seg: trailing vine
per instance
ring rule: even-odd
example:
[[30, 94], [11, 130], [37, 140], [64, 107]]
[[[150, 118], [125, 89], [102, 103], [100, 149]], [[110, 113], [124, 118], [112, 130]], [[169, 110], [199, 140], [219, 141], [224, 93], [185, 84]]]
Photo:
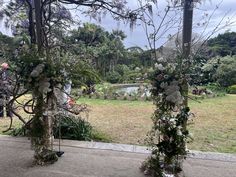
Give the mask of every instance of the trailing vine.
[[186, 127], [186, 123], [190, 117], [190, 109], [184, 104], [187, 98], [186, 91], [186, 77], [183, 73], [182, 63], [178, 64], [169, 63], [163, 59], [159, 59], [155, 66], [155, 72], [151, 75], [152, 89], [152, 95], [156, 109], [152, 117], [153, 125], [148, 141], [152, 148], [152, 152], [150, 157], [143, 163], [141, 168], [145, 174], [148, 174], [154, 177], [164, 177], [170, 174], [177, 176], [182, 169], [181, 164], [187, 153], [186, 147], [186, 143], [189, 136], [189, 132]]

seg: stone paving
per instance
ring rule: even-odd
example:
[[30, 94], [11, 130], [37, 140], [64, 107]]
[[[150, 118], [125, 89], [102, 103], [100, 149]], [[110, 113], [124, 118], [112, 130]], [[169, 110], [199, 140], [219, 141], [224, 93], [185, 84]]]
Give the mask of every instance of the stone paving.
[[[55, 164], [43, 167], [39, 166], [33, 166], [33, 152], [30, 148], [30, 142], [25, 138], [17, 138], [6, 136], [0, 136], [0, 177], [144, 177], [144, 175], [140, 172], [139, 167], [142, 162], [150, 153], [146, 147], [139, 146], [109, 143], [105, 143], [85, 142], [65, 140], [62, 143], [62, 150], [66, 152]], [[215, 153], [207, 153], [192, 151], [184, 164], [184, 172], [186, 177], [236, 177], [236, 155]], [[57, 141], [55, 143], [55, 148], [58, 148]]]

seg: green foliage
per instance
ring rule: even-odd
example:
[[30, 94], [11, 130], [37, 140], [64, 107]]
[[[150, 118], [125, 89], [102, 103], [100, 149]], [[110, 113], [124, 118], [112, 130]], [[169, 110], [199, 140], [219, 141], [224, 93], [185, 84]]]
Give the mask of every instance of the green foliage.
[[56, 138], [60, 138], [59, 135], [60, 127], [61, 129], [61, 137], [62, 139], [81, 140], [91, 140], [92, 138], [92, 127], [89, 122], [79, 117], [77, 117], [70, 115], [58, 115], [57, 120], [54, 124], [53, 130], [55, 139]]
[[208, 45], [213, 56], [217, 56], [218, 55], [223, 57], [229, 55], [236, 55], [236, 32], [226, 32], [228, 33], [220, 34], [216, 37], [211, 39], [208, 41]]
[[10, 133], [9, 131], [9, 135], [16, 136], [26, 136], [26, 132], [27, 132], [26, 128], [24, 126], [22, 127], [17, 128], [13, 129]]
[[100, 95], [109, 95], [113, 90], [112, 85], [109, 83], [104, 83], [102, 84], [97, 84], [95, 87], [95, 91]]
[[236, 84], [236, 56], [231, 57], [229, 56], [225, 56], [227, 57], [223, 57], [220, 61], [220, 64], [216, 71], [215, 76], [214, 76], [219, 84], [224, 87], [227, 87]]
[[8, 60], [8, 59], [13, 53], [15, 47], [13, 42], [13, 38], [9, 37], [5, 35], [3, 35], [0, 31], [0, 62], [4, 62], [4, 61]]
[[227, 88], [228, 93], [232, 94], [236, 94], [236, 85], [231, 85], [233, 86], [229, 86], [228, 89]]
[[207, 84], [216, 82], [219, 83], [221, 87], [227, 87], [236, 83], [236, 68], [235, 70], [236, 64], [236, 56], [228, 56], [224, 57], [215, 57], [209, 60], [208, 61], [207, 63], [203, 65], [202, 70], [202, 74], [199, 75], [201, 79], [201, 83], [203, 84]]
[[[61, 137], [62, 139], [79, 140], [89, 141], [91, 140], [105, 142], [111, 142], [111, 138], [105, 134], [101, 132], [94, 129], [93, 128], [90, 124], [90, 123], [83, 119], [79, 117], [77, 117], [70, 115], [59, 115], [54, 123], [53, 129], [53, 133], [55, 138], [60, 138], [59, 135], [59, 130], [61, 126]], [[22, 127], [13, 129], [9, 134], [15, 136], [25, 136], [27, 135], [29, 130], [25, 127], [24, 126]]]
[[114, 71], [109, 72], [106, 78], [107, 81], [111, 83], [135, 83], [139, 81], [143, 81], [147, 78], [144, 76], [148, 74], [145, 74], [148, 72], [147, 69], [143, 68], [136, 67], [133, 65], [128, 66], [124, 64], [119, 64], [115, 66]]
[[[128, 49], [125, 49], [123, 42], [126, 36], [123, 32], [118, 30], [114, 30], [111, 32], [106, 31], [100, 26], [93, 24], [86, 23], [80, 27], [76, 30], [71, 31], [69, 35], [65, 37], [65, 43], [69, 46], [68, 50], [72, 53], [80, 56], [84, 60], [91, 64], [95, 70], [99, 73], [102, 78], [107, 81], [113, 83], [117, 83], [136, 82], [135, 78], [139, 78], [144, 79], [143, 75], [146, 73], [145, 69], [152, 67], [153, 63], [152, 53], [150, 50], [146, 51], [138, 47], [132, 47]], [[135, 72], [135, 68], [141, 68], [141, 72]]]
[[213, 92], [214, 93], [226, 93], [226, 89], [223, 87], [222, 87], [217, 83], [213, 83], [209, 84], [205, 86], [204, 87], [209, 90]]
[[111, 137], [110, 137], [104, 133], [98, 131], [93, 129], [92, 132], [92, 140], [102, 142], [106, 142], [107, 143], [112, 142]]
[[124, 47], [123, 42], [124, 38], [126, 37], [123, 32], [118, 30], [114, 30], [110, 32], [105, 31], [102, 27], [94, 24], [85, 23], [84, 26], [80, 27], [76, 30], [71, 31], [70, 36], [66, 37], [65, 42], [67, 45], [72, 46], [68, 49], [74, 54], [82, 56], [83, 59], [91, 63], [95, 69], [99, 72], [101, 76], [105, 78], [109, 72], [113, 71], [116, 64], [126, 55], [126, 51]]
[[121, 75], [117, 72], [115, 71], [113, 72], [109, 72], [106, 77], [106, 80], [109, 82], [115, 84], [113, 83], [118, 83], [121, 79]]

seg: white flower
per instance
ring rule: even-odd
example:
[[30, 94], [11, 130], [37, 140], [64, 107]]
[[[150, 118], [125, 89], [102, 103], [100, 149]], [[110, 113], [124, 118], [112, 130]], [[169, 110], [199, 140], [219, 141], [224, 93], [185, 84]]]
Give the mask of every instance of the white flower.
[[174, 128], [176, 127], [176, 120], [173, 118], [172, 117], [169, 121], [170, 125]]
[[141, 70], [138, 66], [137, 68], [136, 66], [135, 71], [139, 72]]
[[173, 63], [168, 63], [168, 67], [172, 70], [175, 70], [176, 69], [176, 65]]
[[163, 171], [163, 176], [166, 177], [174, 177], [174, 175], [172, 174], [168, 174], [164, 172]]
[[161, 71], [165, 70], [165, 69], [162, 64], [155, 63], [155, 68]]
[[166, 100], [173, 103], [177, 105], [181, 105], [183, 102], [183, 98], [180, 92], [178, 91], [174, 91], [176, 92], [173, 92], [169, 95], [166, 97]]
[[181, 130], [179, 129], [178, 128], [177, 133], [178, 136], [182, 136], [183, 135]]
[[165, 58], [161, 57], [157, 59], [157, 61], [163, 63], [167, 62], [167, 60]]
[[162, 82], [160, 86], [160, 87], [164, 89], [168, 87], [168, 83], [166, 82]]
[[40, 64], [36, 66], [30, 74], [31, 77], [37, 77], [42, 73], [45, 66], [44, 64]]
[[183, 98], [179, 90], [180, 90], [180, 87], [178, 85], [178, 81], [172, 81], [169, 86], [167, 83], [163, 83], [161, 84], [161, 88], [164, 88], [165, 90], [165, 94], [167, 95], [166, 100], [173, 103], [177, 105], [179, 105], [183, 103]]
[[179, 89], [179, 86], [174, 85], [170, 85], [166, 87], [165, 86], [165, 91], [166, 95], [171, 95], [175, 92], [179, 91], [180, 87]]
[[48, 78], [46, 78], [39, 81], [39, 92], [43, 93], [47, 93], [51, 91], [50, 86], [50, 81], [49, 83], [50, 79]]

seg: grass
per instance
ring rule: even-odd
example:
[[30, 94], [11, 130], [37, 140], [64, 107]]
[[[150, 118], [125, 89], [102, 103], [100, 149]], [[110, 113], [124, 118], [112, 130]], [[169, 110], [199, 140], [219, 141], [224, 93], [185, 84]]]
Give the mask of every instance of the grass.
[[134, 144], [143, 144], [146, 136], [147, 131], [151, 129], [152, 123], [150, 120], [154, 108], [150, 102], [132, 101], [107, 100], [88, 99], [84, 98], [83, 99], [79, 99], [79, 103], [85, 103], [89, 105], [90, 112], [88, 120], [95, 128], [101, 132], [110, 136], [112, 140], [112, 142]]
[[[208, 99], [201, 100], [201, 103], [190, 101], [189, 106], [190, 104], [191, 110], [195, 116], [194, 123], [189, 126], [190, 130], [194, 137], [194, 141], [188, 145], [188, 149], [205, 151], [222, 152], [236, 153], [236, 95], [227, 95], [227, 96]], [[151, 102], [131, 101], [107, 100], [100, 100], [83, 98], [78, 101], [81, 103], [87, 103], [90, 108], [89, 122], [100, 131], [110, 136], [113, 142], [133, 144], [144, 144], [144, 140], [148, 131], [151, 129], [152, 123], [150, 119], [154, 110], [154, 107]]]
[[194, 124], [189, 127], [194, 136], [194, 142], [189, 145], [190, 148], [205, 151], [210, 151], [225, 152], [236, 153], [236, 112], [236, 95], [228, 95], [224, 97], [219, 97], [212, 99], [206, 99], [201, 102], [203, 103], [190, 102], [190, 106], [192, 110], [196, 117], [194, 121]]
[[[151, 128], [152, 125], [151, 118], [154, 108], [152, 102], [132, 101], [108, 100], [102, 100], [82, 98], [77, 102], [88, 104], [90, 111], [88, 120], [100, 134], [95, 133], [98, 139], [105, 140], [107, 142], [111, 142], [143, 145], [147, 133]], [[190, 101], [189, 103], [191, 110], [195, 115], [194, 124], [189, 126], [191, 133], [193, 133], [194, 139], [193, 143], [188, 144], [188, 148], [194, 150], [208, 151], [223, 152], [236, 153], [236, 95], [225, 95], [227, 96], [201, 100], [201, 103]], [[0, 119], [0, 132], [5, 129], [6, 129], [9, 124], [9, 120], [5, 118], [6, 119]], [[21, 123], [14, 117], [14, 127], [19, 127]]]

